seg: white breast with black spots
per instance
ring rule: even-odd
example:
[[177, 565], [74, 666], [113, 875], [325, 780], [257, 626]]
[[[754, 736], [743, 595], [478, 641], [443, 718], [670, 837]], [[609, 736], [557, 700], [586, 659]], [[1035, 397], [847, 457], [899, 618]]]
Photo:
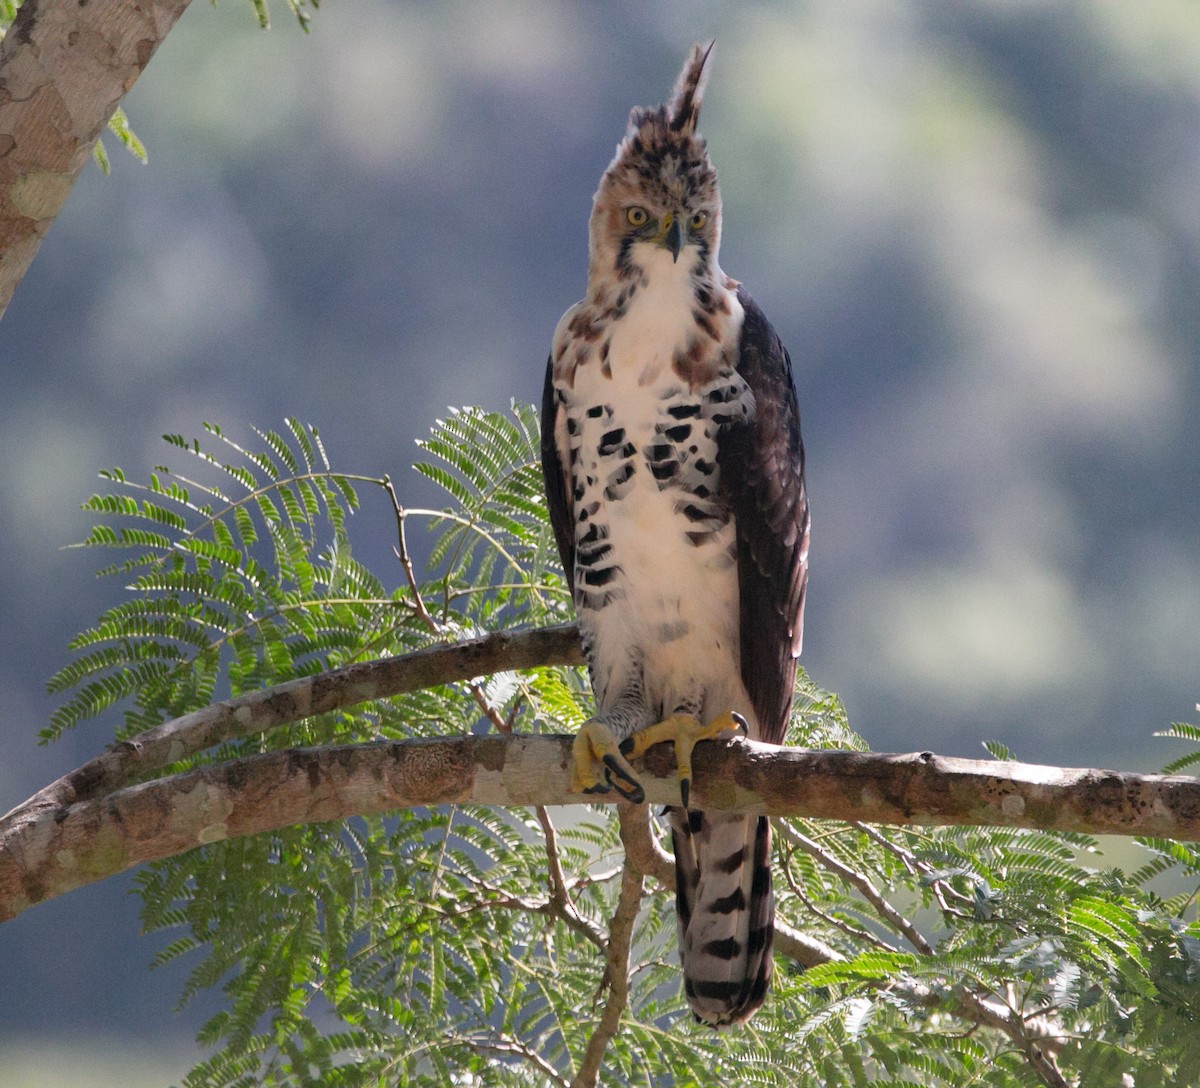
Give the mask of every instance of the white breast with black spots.
[[735, 526], [718, 497], [717, 437], [720, 427], [753, 411], [753, 399], [744, 381], [732, 369], [693, 391], [678, 378], [670, 363], [677, 347], [695, 327], [664, 319], [681, 308], [690, 322], [690, 298], [672, 298], [669, 287], [656, 293], [651, 285], [638, 292], [628, 314], [612, 327], [608, 377], [594, 360], [576, 371], [574, 388], [567, 391], [568, 431], [572, 452], [576, 522], [576, 601], [590, 651], [594, 688], [601, 709], [638, 689], [655, 719], [681, 709], [706, 719], [730, 709], [750, 710], [740, 676]]

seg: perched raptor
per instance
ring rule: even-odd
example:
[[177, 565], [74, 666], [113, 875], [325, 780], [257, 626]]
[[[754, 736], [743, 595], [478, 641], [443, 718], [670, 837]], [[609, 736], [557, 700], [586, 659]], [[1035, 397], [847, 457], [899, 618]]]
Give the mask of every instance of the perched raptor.
[[719, 1027], [743, 1021], [760, 1006], [770, 983], [773, 921], [768, 820], [688, 809], [692, 745], [734, 727], [763, 742], [782, 743], [788, 719], [802, 632], [809, 526], [798, 409], [787, 351], [749, 293], [720, 269], [721, 199], [705, 142], [696, 132], [709, 52], [696, 46], [667, 104], [632, 110], [626, 135], [599, 183], [590, 222], [587, 296], [564, 314], [554, 334], [543, 399], [542, 457], [551, 518], [579, 618], [597, 709], [575, 742], [574, 786], [589, 793], [616, 790], [628, 800], [641, 801], [644, 793], [628, 760], [660, 740], [675, 741], [682, 803], [669, 811], [677, 871], [677, 916], [686, 995], [697, 1018]]

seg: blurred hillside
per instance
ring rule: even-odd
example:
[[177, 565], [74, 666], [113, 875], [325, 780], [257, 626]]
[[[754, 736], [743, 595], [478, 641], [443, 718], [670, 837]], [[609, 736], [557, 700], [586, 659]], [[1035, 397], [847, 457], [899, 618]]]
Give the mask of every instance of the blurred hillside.
[[[8, 719], [0, 759], [0, 810], [98, 751], [112, 733], [106, 721], [46, 750], [34, 742], [52, 707], [41, 686], [66, 657], [65, 642], [117, 598], [119, 584], [92, 579], [97, 555], [63, 550], [89, 527], [79, 508], [104, 466], [141, 476], [168, 455], [162, 432], [197, 433], [204, 419], [244, 438], [290, 414], [319, 425], [336, 468], [394, 475], [406, 495], [429, 495], [407, 471], [415, 439], [450, 405], [536, 399], [555, 320], [583, 292], [589, 200], [633, 106], [662, 100], [691, 41], [718, 39], [703, 120], [726, 200], [722, 267], [748, 285], [792, 351], [803, 411], [815, 529], [804, 663], [819, 683], [843, 694], [854, 724], [876, 748], [982, 756], [981, 739], [998, 738], [1028, 761], [1156, 769], [1173, 751], [1149, 733], [1193, 714], [1200, 688], [1200, 13], [1192, 0], [1011, 0], [571, 5], [559, 2], [323, 5], [305, 37], [276, 2], [274, 31], [258, 32], [248, 3], [229, 1], [192, 5], [125, 104], [151, 159], [143, 168], [112, 146], [113, 177], [88, 167], [0, 327], [0, 489], [8, 515], [0, 526], [0, 694]], [[204, 1009], [169, 1016], [181, 974], [145, 971], [154, 947], [137, 939], [136, 905], [114, 881], [37, 909], [0, 930], [0, 995], [0, 1037], [94, 1035], [190, 1040]], [[393, 563], [386, 510], [359, 514], [357, 548], [382, 573]]]

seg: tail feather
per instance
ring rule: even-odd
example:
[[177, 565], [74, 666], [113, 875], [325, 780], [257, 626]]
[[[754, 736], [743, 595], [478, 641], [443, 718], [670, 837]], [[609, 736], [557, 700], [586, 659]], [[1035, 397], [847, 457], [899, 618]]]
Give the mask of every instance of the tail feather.
[[697, 1019], [719, 1028], [746, 1021], [762, 1004], [771, 980], [774, 910], [770, 866], [770, 829], [768, 819], [674, 809], [670, 811], [673, 844], [677, 869], [676, 892], [679, 939], [687, 999]]

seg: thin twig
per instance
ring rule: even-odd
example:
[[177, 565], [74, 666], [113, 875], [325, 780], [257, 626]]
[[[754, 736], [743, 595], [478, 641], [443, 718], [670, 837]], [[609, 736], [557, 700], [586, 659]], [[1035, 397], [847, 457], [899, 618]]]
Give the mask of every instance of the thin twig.
[[536, 813], [544, 835], [548, 860], [548, 884], [552, 901], [568, 902], [568, 895], [566, 882], [558, 852], [556, 831], [546, 806], [537, 806]]
[[534, 1050], [519, 1040], [511, 1037], [494, 1037], [476, 1038], [455, 1035], [446, 1039], [447, 1045], [461, 1045], [482, 1054], [493, 1054], [518, 1057], [531, 1064], [547, 1079], [548, 1083], [565, 1088], [569, 1088], [569, 1082], [557, 1072], [552, 1065]]
[[863, 833], [883, 848], [898, 857], [911, 876], [920, 875], [928, 879], [928, 884], [945, 918], [956, 918], [962, 920], [971, 920], [972, 913], [951, 906], [949, 900], [953, 898], [964, 904], [971, 904], [970, 898], [952, 887], [947, 881], [931, 876], [936, 870], [932, 865], [919, 859], [911, 852], [881, 833], [877, 828], [854, 820], [850, 825]]
[[[447, 640], [444, 628], [429, 611], [417, 581], [406, 538], [406, 510], [400, 502], [390, 477], [384, 476], [382, 484], [392, 503], [397, 525], [398, 544], [393, 550], [399, 560], [409, 588], [416, 613], [431, 634], [440, 639]], [[467, 681], [467, 688], [481, 711], [501, 733], [512, 732], [511, 722], [507, 722], [496, 707], [488, 700], [481, 684], [474, 678]]]
[[492, 909], [507, 909], [539, 914], [558, 919], [602, 950], [607, 946], [607, 937], [598, 926], [584, 918], [576, 910], [564, 908], [551, 900], [540, 901], [515, 895], [478, 878], [462, 873], [462, 877], [489, 893], [489, 897], [473, 900], [463, 900], [456, 902], [452, 908], [438, 911], [446, 918], [451, 918]]
[[859, 891], [880, 917], [907, 939], [914, 948], [923, 955], [933, 955], [934, 949], [916, 927], [897, 910], [879, 891], [868, 877], [842, 862], [786, 821], [778, 821], [782, 836], [786, 841], [813, 857], [819, 864]]
[[823, 910], [810, 898], [794, 877], [791, 867], [791, 857], [796, 848], [789, 842], [785, 843], [787, 850], [782, 867], [785, 879], [791, 891], [808, 911], [831, 926], [845, 933], [852, 938], [875, 946], [885, 951], [894, 952], [898, 950], [895, 946], [867, 930]]
[[[600, 986], [600, 993], [607, 989], [608, 995], [603, 1011], [589, 1040], [571, 1088], [595, 1088], [604, 1054], [618, 1030], [621, 1018], [628, 1004], [629, 988], [629, 964], [633, 929], [643, 892], [643, 877], [627, 859], [622, 871], [621, 887], [616, 908], [612, 917], [605, 969]], [[619, 808], [623, 837], [630, 806], [622, 804]]]
[[[556, 831], [547, 807], [538, 805], [535, 811], [544, 833], [547, 857], [547, 880], [549, 888], [549, 906], [553, 915], [560, 918], [569, 926], [584, 934], [595, 943], [603, 945], [604, 937], [600, 929], [581, 915], [570, 895], [558, 851]], [[577, 888], [582, 886], [578, 881], [571, 886]]]

